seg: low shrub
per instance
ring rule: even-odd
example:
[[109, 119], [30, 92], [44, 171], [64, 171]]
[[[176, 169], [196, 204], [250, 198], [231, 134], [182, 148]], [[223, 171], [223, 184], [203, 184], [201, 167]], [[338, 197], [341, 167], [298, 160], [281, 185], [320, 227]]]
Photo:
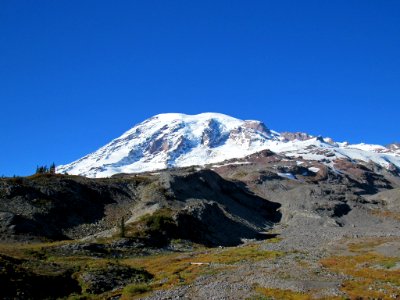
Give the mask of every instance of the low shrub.
[[126, 286], [123, 290], [123, 296], [126, 297], [130, 297], [142, 294], [148, 292], [152, 290], [152, 288], [150, 285], [143, 283], [133, 283], [135, 284], [130, 284]]

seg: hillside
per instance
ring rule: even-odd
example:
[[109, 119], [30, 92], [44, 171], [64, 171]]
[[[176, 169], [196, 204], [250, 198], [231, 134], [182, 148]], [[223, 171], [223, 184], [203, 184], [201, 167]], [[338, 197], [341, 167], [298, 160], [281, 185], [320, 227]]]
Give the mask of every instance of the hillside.
[[[242, 299], [264, 297], [275, 299], [287, 299], [291, 297], [334, 299], [368, 297], [391, 299], [400, 293], [399, 274], [400, 254], [400, 182], [397, 170], [387, 169], [372, 161], [366, 162], [338, 158], [331, 167], [326, 162], [284, 155], [265, 150], [240, 158], [198, 167], [176, 168], [138, 174], [119, 174], [109, 178], [88, 178], [73, 175], [45, 174], [22, 178], [0, 178], [0, 260], [4, 267], [0, 273], [0, 284], [9, 287], [1, 292], [4, 299], [12, 299], [16, 294], [21, 299], [34, 299], [66, 297], [85, 299], [129, 299], [133, 298], [158, 299], [186, 297], [192, 299], [208, 299], [213, 298]], [[64, 284], [63, 288], [48, 289], [45, 283], [51, 281], [56, 288]]]

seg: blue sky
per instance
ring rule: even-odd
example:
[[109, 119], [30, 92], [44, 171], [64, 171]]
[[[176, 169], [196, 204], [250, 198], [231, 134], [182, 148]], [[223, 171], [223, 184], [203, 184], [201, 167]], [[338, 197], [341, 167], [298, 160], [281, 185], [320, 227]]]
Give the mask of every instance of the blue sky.
[[0, 121], [1, 134], [0, 157], [0, 175], [26, 175], [32, 173], [38, 164], [67, 163], [95, 150], [134, 125], [155, 114], [166, 112], [179, 112], [191, 114], [210, 111], [223, 113], [244, 119], [256, 119], [264, 121], [268, 127], [278, 131], [302, 131], [331, 137], [339, 141], [362, 142], [385, 144], [400, 140], [399, 125], [400, 93], [400, 1], [350, 1], [266, 1], [183, 1], [105, 1], [1, 0], [0, 5]]

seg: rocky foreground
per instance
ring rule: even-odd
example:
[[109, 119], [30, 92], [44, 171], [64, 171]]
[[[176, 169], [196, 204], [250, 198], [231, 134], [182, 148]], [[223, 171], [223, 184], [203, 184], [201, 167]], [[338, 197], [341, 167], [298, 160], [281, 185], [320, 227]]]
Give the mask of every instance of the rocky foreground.
[[109, 178], [91, 179], [79, 176], [47, 174], [21, 178], [0, 178], [0, 295], [4, 299], [180, 299], [400, 299], [400, 180], [397, 170], [385, 169], [374, 163], [339, 159], [330, 167], [322, 162], [287, 157], [266, 150], [246, 157], [201, 167], [184, 168], [132, 175], [120, 174]]

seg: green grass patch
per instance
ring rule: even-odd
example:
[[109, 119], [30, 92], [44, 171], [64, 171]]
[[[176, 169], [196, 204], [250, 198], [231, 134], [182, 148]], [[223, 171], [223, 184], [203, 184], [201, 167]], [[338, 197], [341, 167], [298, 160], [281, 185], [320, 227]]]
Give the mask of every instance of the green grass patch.
[[[321, 299], [320, 297], [314, 297], [311, 293], [299, 292], [286, 289], [267, 288], [256, 286], [255, 291], [260, 294], [254, 297], [249, 299], [272, 300], [312, 300]], [[322, 299], [328, 300], [340, 300], [346, 298], [334, 296], [328, 297], [330, 296], [326, 296]]]
[[400, 262], [400, 256], [396, 257], [390, 257], [374, 252], [374, 248], [394, 239], [380, 238], [371, 238], [355, 243], [349, 243], [349, 249], [354, 255], [340, 256], [335, 256], [324, 259], [320, 261], [324, 267], [338, 273], [347, 275], [352, 278], [345, 281], [342, 285], [341, 290], [347, 295], [349, 299], [391, 299], [392, 295], [400, 295], [400, 270], [391, 269]]
[[164, 209], [160, 209], [151, 214], [147, 214], [142, 216], [135, 222], [128, 224], [124, 225], [124, 233], [126, 237], [131, 238], [149, 238], [153, 240], [153, 242], [160, 242], [160, 244], [165, 244], [169, 239], [173, 239], [177, 237], [177, 226], [173, 216], [172, 210], [166, 208]]
[[135, 284], [130, 284], [125, 287], [122, 292], [122, 298], [120, 299], [130, 299], [134, 296], [141, 295], [145, 293], [147, 293], [153, 290], [153, 289], [149, 284], [143, 283], [137, 283]]
[[139, 266], [145, 269], [149, 272], [155, 275], [153, 288], [157, 289], [170, 288], [176, 285], [189, 284], [202, 275], [209, 275], [216, 274], [224, 270], [233, 269], [240, 263], [251, 263], [264, 260], [272, 260], [284, 255], [282, 252], [261, 250], [259, 244], [249, 244], [244, 246], [219, 249], [200, 248], [196, 251], [188, 253], [173, 253], [166, 255], [159, 255], [123, 260], [123, 263], [133, 266]]

